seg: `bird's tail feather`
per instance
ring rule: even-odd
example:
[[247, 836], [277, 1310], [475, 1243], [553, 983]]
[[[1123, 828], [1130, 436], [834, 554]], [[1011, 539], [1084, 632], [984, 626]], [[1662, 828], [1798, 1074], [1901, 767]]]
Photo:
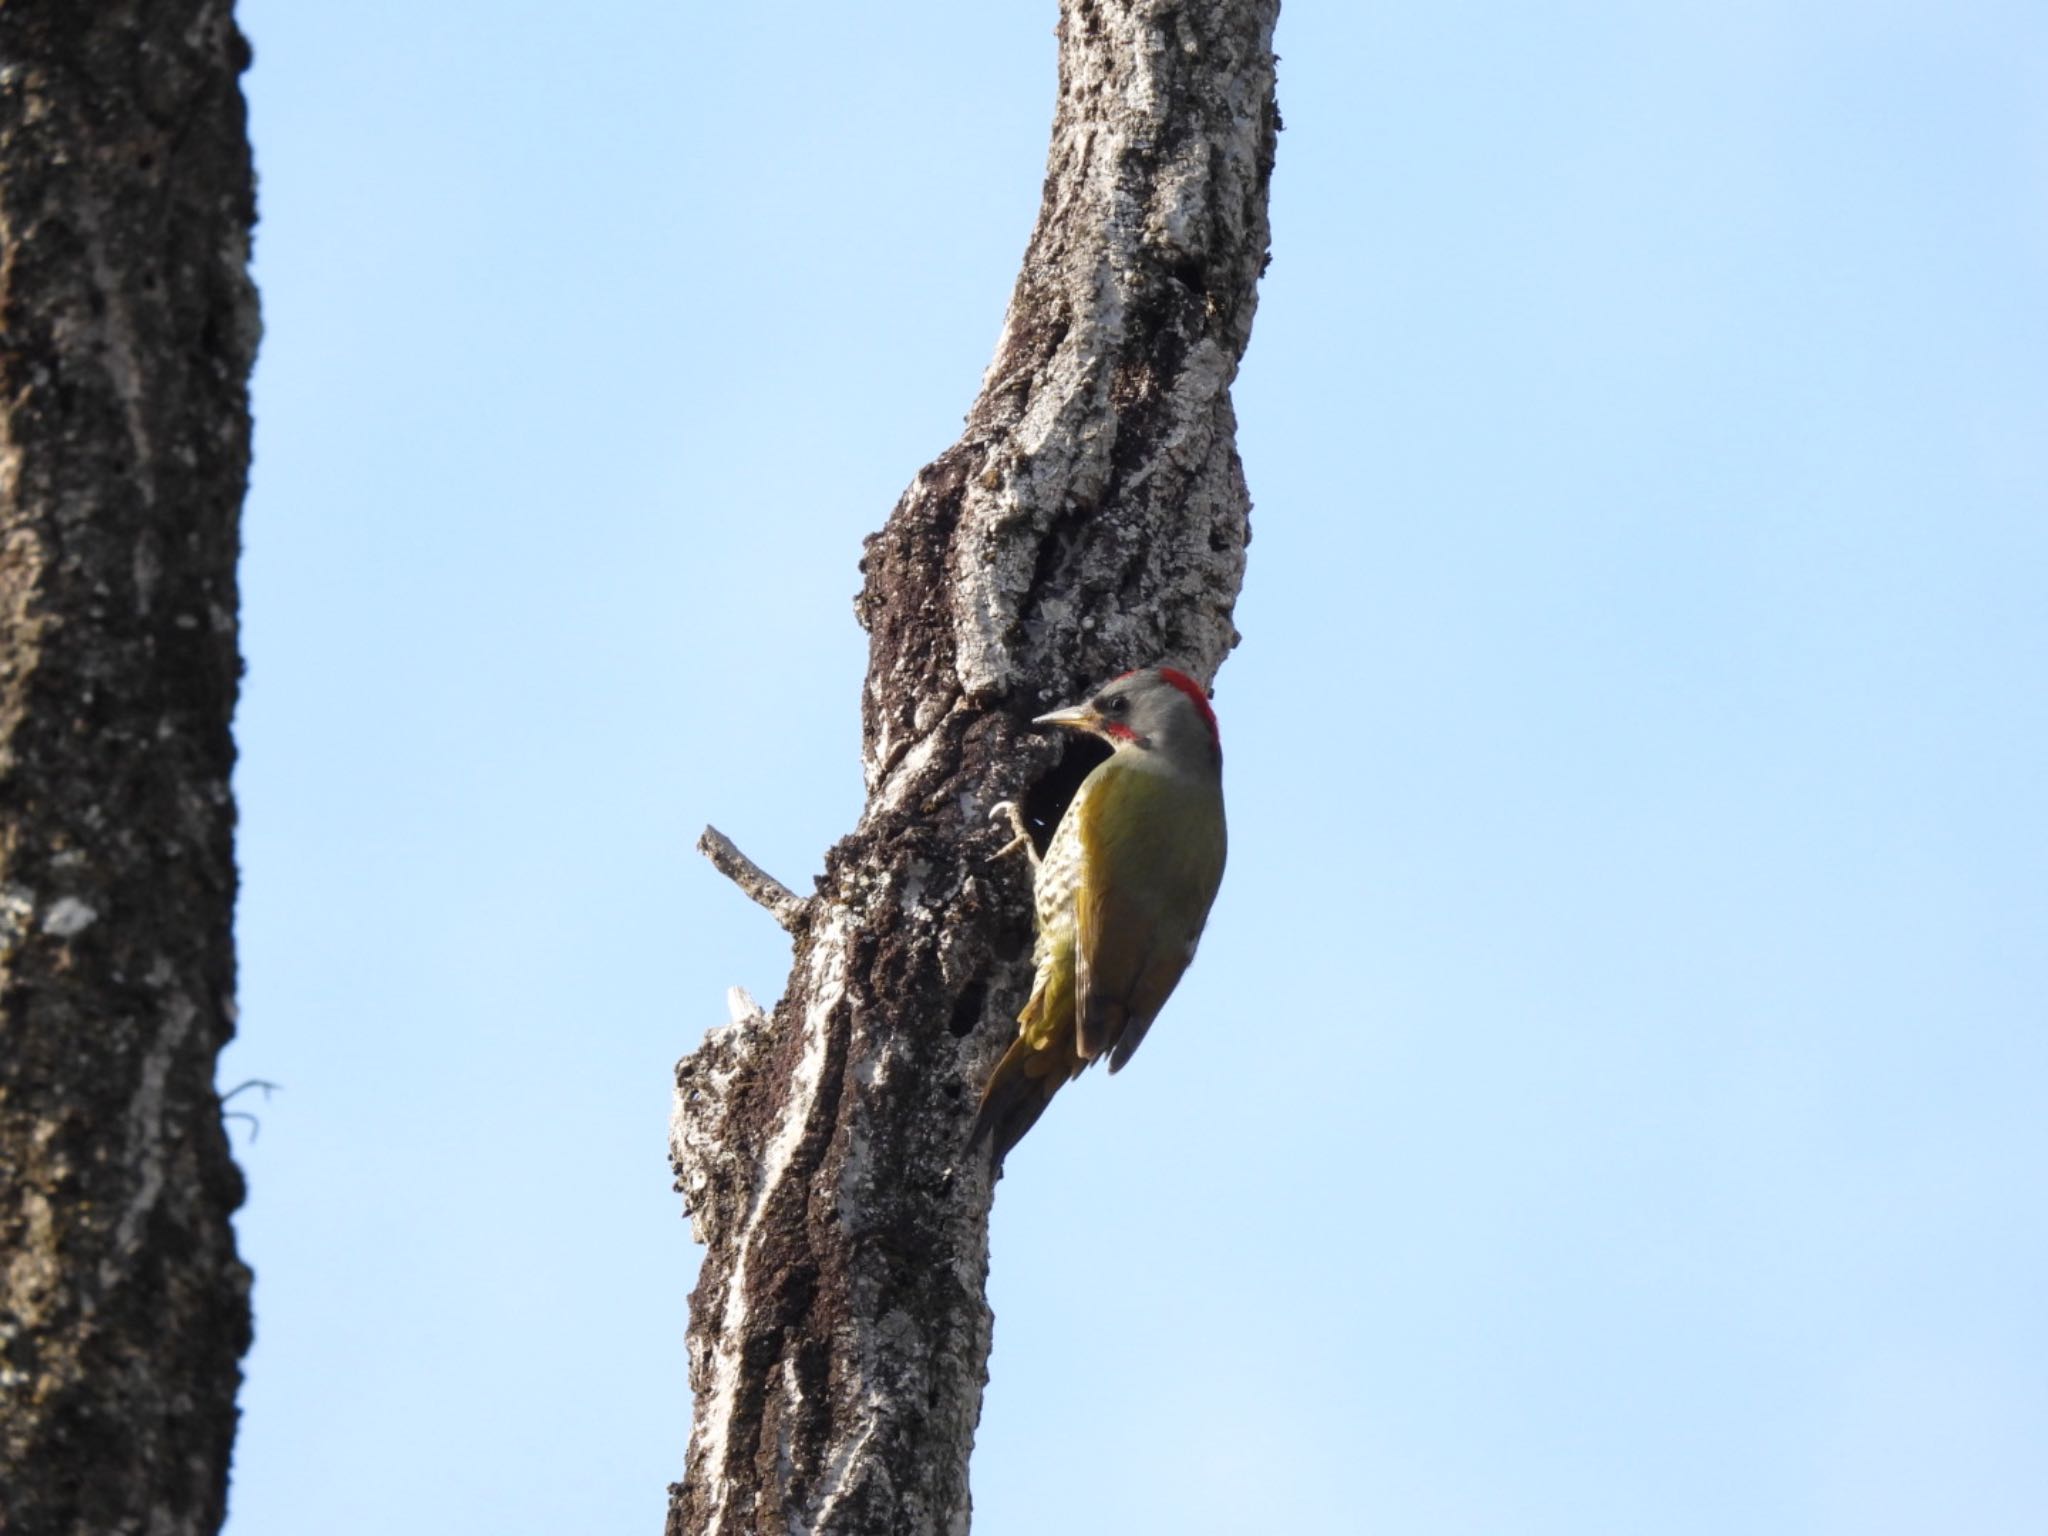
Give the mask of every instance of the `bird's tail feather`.
[[1034, 1046], [1028, 1033], [1022, 1033], [1013, 1041], [988, 1081], [969, 1138], [970, 1149], [990, 1137], [993, 1142], [993, 1155], [998, 1165], [1035, 1123], [1060, 1088], [1085, 1065], [1074, 1049], [1071, 1029], [1042, 1047]]

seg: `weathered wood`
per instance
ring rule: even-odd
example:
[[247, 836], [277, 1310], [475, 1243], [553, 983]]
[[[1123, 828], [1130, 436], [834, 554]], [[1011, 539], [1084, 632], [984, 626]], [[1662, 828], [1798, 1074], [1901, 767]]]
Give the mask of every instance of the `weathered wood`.
[[1060, 27], [1060, 87], [1042, 206], [996, 353], [960, 441], [920, 472], [866, 552], [858, 612], [872, 639], [863, 710], [867, 806], [799, 918], [789, 990], [770, 1017], [746, 1003], [678, 1068], [673, 1160], [705, 1257], [688, 1332], [696, 1409], [685, 1480], [671, 1489], [670, 1532], [965, 1532], [969, 1522], [967, 1466], [991, 1341], [984, 1296], [991, 1170], [963, 1146], [978, 1086], [1012, 1034], [1026, 983], [1029, 920], [1022, 861], [986, 862], [1008, 835], [987, 820], [996, 801], [1017, 798], [1042, 824], [1077, 777], [1027, 719], [1128, 666], [1168, 659], [1208, 680], [1237, 638], [1231, 619], [1249, 532], [1229, 388], [1248, 339], [1268, 241], [1266, 199], [1277, 130], [1271, 39], [1278, 0], [1065, 0]]
[[249, 57], [226, 0], [9, 0], [0, 7], [0, 1171], [0, 1527], [12, 1535], [212, 1532], [223, 1518], [240, 1358], [249, 1340], [248, 1273], [237, 1257], [229, 1217], [243, 1196], [212, 1083], [216, 1055], [234, 1028], [232, 716], [238, 685], [236, 557], [249, 447], [247, 384], [259, 328], [246, 266], [255, 203], [239, 76]]

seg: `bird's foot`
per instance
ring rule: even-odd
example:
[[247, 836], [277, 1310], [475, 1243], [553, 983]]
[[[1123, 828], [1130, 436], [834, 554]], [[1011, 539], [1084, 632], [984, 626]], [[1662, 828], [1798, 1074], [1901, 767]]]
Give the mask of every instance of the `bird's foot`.
[[1014, 802], [1005, 800], [992, 806], [988, 817], [992, 820], [1006, 817], [1014, 835], [1011, 841], [989, 857], [988, 862], [992, 863], [1020, 849], [1025, 851], [1034, 870], [1038, 867], [1040, 860], [1032, 838], [1019, 808]]

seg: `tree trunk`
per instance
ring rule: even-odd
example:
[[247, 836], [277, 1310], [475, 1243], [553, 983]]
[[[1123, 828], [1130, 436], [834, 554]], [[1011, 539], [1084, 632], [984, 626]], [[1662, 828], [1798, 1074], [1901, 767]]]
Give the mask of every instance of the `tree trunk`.
[[236, 555], [250, 439], [246, 384], [260, 327], [246, 267], [254, 192], [238, 77], [249, 57], [226, 0], [4, 0], [0, 20], [0, 1169], [0, 1529], [13, 1535], [212, 1532], [223, 1517], [240, 1359], [249, 1339], [248, 1272], [237, 1257], [229, 1218], [243, 1196], [211, 1078], [233, 1023], [231, 717], [238, 685]]
[[671, 1489], [669, 1532], [966, 1532], [970, 1520], [967, 1469], [992, 1331], [984, 1290], [992, 1168], [963, 1144], [980, 1085], [1011, 1036], [1028, 981], [1029, 911], [1022, 860], [987, 863], [1008, 835], [986, 819], [995, 801], [1017, 798], [1045, 828], [1079, 776], [1028, 718], [1129, 667], [1169, 659], [1208, 680], [1230, 648], [1249, 525], [1228, 390], [1248, 338], [1268, 241], [1266, 201], [1278, 123], [1270, 42], [1278, 0], [1063, 0], [1059, 91], [1042, 206], [994, 359], [959, 442], [919, 474], [867, 551], [858, 612], [872, 639], [863, 710], [867, 803], [858, 828], [831, 851], [815, 897], [794, 897], [709, 833], [705, 850], [794, 933], [794, 971], [772, 1018], [736, 992], [733, 1019], [679, 1066], [672, 1158], [705, 1258], [688, 1330], [695, 1412], [685, 1480]]

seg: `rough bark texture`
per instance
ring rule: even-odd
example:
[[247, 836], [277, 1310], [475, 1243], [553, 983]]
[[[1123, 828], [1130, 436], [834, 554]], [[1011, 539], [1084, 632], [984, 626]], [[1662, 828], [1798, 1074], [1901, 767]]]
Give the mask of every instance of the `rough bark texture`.
[[967, 1468], [992, 1330], [984, 1293], [992, 1170], [963, 1147], [977, 1089], [1010, 1037], [1026, 988], [1029, 921], [1023, 861], [986, 862], [1007, 835], [986, 821], [994, 801], [1020, 798], [1044, 829], [1079, 776], [1028, 717], [1129, 666], [1170, 659], [1207, 680], [1237, 639], [1230, 616], [1244, 566], [1248, 508], [1228, 390], [1248, 338], [1268, 241], [1266, 198], [1278, 124], [1270, 43], [1278, 0], [1064, 0], [1060, 30], [1060, 91], [1041, 210], [993, 363], [959, 442], [919, 474], [865, 554], [858, 612], [872, 639], [863, 707], [867, 807], [796, 919], [793, 975], [772, 1017], [736, 993], [733, 1019], [679, 1066], [672, 1157], [705, 1257], [688, 1332], [696, 1410], [685, 1480], [671, 1489], [670, 1532], [965, 1532], [969, 1522]]
[[211, 1079], [233, 1021], [231, 715], [238, 687], [236, 553], [250, 438], [246, 390], [259, 324], [246, 268], [254, 192], [238, 77], [249, 58], [227, 0], [5, 0], [0, 5], [0, 1170], [0, 1528], [11, 1535], [212, 1532], [223, 1516], [240, 1360], [249, 1338], [248, 1273], [237, 1257], [229, 1217], [242, 1198]]

